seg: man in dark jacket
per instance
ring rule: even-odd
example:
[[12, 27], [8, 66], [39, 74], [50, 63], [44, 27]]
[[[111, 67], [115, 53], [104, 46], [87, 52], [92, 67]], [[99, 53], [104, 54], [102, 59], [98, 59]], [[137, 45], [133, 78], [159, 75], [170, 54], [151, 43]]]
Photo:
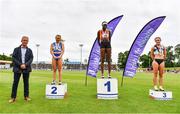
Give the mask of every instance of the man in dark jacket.
[[12, 57], [13, 59], [13, 65], [14, 79], [12, 87], [11, 100], [10, 98], [9, 103], [12, 103], [16, 101], [17, 91], [19, 81], [21, 74], [23, 75], [24, 89], [24, 100], [29, 101], [31, 100], [29, 96], [29, 77], [31, 70], [32, 72], [31, 65], [31, 64], [33, 60], [33, 54], [31, 49], [27, 47], [27, 46], [29, 39], [27, 36], [23, 36], [21, 40], [21, 45], [18, 47], [14, 49]]

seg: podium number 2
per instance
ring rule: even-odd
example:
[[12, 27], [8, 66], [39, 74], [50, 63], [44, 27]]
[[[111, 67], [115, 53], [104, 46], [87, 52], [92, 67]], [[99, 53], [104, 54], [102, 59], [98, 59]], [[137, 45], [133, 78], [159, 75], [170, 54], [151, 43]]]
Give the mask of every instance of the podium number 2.
[[51, 88], [52, 90], [51, 94], [57, 94], [57, 87], [53, 87]]
[[110, 86], [110, 81], [106, 81], [108, 82], [103, 85], [106, 86], [107, 86], [107, 91], [110, 92], [112, 90], [110, 88], [111, 84]]
[[166, 97], [166, 93], [163, 93], [163, 97], [165, 98]]

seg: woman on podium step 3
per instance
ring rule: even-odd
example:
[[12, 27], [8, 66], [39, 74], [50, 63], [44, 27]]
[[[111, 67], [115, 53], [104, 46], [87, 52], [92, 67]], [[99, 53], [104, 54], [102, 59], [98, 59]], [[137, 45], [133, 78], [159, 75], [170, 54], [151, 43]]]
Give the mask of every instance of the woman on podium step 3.
[[63, 41], [61, 37], [61, 35], [56, 35], [55, 39], [56, 41], [57, 42], [53, 42], [50, 47], [50, 52], [52, 56], [52, 64], [53, 76], [53, 80], [51, 84], [54, 85], [56, 84], [56, 72], [58, 68], [59, 81], [58, 84], [61, 85], [62, 83], [62, 57], [64, 53], [64, 46]]
[[[161, 44], [161, 38], [159, 37], [157, 37], [154, 39], [156, 44], [151, 48], [151, 57], [153, 61], [152, 64], [154, 76], [153, 81], [154, 86], [154, 90], [156, 91], [161, 90], [159, 91], [164, 91], [163, 86], [163, 76], [165, 64], [165, 62], [164, 62], [166, 58], [166, 48], [162, 45]], [[157, 75], [158, 77], [158, 70], [159, 72], [159, 90], [157, 86], [158, 82]]]
[[102, 30], [99, 30], [97, 34], [98, 41], [100, 46], [100, 50], [101, 62], [101, 78], [104, 78], [104, 61], [106, 57], [106, 61], [108, 62], [108, 78], [111, 78], [111, 74], [110, 76], [111, 70], [111, 33], [109, 29], [107, 29], [107, 22], [103, 21], [105, 22], [102, 22]]

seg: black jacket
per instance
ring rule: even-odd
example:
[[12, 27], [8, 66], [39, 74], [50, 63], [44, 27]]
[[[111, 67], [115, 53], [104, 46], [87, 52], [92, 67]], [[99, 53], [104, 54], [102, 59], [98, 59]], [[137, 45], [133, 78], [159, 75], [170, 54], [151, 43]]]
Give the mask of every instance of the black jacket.
[[21, 50], [21, 46], [18, 47], [14, 49], [12, 57], [13, 61], [13, 72], [18, 73], [27, 73], [32, 71], [31, 64], [33, 60], [33, 54], [31, 49], [29, 48], [27, 48], [25, 55], [25, 61], [26, 69], [22, 70], [20, 67], [21, 63], [22, 65]]

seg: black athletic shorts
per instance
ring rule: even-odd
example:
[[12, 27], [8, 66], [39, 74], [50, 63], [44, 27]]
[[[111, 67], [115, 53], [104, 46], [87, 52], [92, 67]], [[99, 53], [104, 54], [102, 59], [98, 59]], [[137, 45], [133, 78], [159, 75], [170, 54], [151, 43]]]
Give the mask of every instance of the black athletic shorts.
[[111, 46], [110, 42], [101, 42], [100, 47], [103, 48], [111, 48]]

